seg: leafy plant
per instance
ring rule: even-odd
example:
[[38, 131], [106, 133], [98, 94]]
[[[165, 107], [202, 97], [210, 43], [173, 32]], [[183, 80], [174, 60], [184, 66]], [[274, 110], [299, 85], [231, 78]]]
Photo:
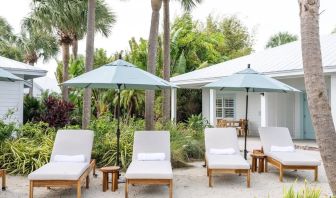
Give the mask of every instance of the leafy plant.
[[0, 122], [0, 143], [9, 138], [12, 134], [15, 129], [15, 127], [14, 123], [5, 124], [1, 119]]
[[40, 120], [41, 112], [41, 105], [39, 100], [35, 98], [28, 95], [27, 94], [24, 98], [23, 118], [23, 123], [34, 121], [36, 121]]
[[283, 198], [320, 198], [321, 194], [321, 189], [317, 188], [311, 187], [308, 186], [306, 181], [305, 180], [305, 184], [303, 188], [296, 192], [295, 191], [293, 185], [288, 189], [284, 188], [283, 193]]
[[48, 123], [51, 127], [61, 128], [69, 124], [70, 124], [70, 117], [71, 113], [74, 109], [74, 105], [73, 104], [51, 96], [50, 96], [44, 100], [43, 103], [45, 110], [42, 115], [41, 120]]

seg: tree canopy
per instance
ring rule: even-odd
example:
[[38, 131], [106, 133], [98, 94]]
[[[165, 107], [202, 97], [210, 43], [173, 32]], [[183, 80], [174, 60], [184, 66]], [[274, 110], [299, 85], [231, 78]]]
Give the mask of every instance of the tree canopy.
[[298, 36], [293, 34], [291, 34], [288, 32], [279, 32], [279, 33], [272, 35], [268, 41], [266, 45], [266, 48], [272, 48], [288, 43], [299, 40], [298, 39]]

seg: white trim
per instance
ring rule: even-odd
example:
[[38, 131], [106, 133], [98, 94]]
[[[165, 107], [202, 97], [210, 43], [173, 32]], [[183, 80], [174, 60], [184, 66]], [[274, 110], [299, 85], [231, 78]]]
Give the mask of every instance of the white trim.
[[210, 89], [210, 99], [209, 103], [210, 113], [209, 112], [210, 116], [209, 115], [210, 119], [210, 121], [209, 119], [210, 125], [215, 125], [215, 116], [216, 118], [215, 112], [215, 108], [216, 108], [215, 104], [216, 100], [215, 102], [216, 98], [216, 90], [212, 89]]
[[261, 127], [265, 127], [267, 126], [266, 123], [266, 98], [265, 94], [260, 94], [260, 99], [261, 103], [260, 110], [261, 113], [260, 114], [261, 120], [260, 121]]
[[330, 83], [330, 104], [333, 118], [334, 124], [335, 126], [336, 124], [336, 74], [332, 75], [331, 74]]

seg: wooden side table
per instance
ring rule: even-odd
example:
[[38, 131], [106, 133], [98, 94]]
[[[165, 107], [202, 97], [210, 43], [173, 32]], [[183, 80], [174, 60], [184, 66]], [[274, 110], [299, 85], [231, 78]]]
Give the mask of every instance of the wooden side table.
[[104, 167], [99, 170], [103, 173], [102, 185], [103, 191], [104, 193], [109, 187], [108, 188], [109, 179], [109, 175], [111, 172], [112, 176], [112, 186], [111, 190], [114, 192], [118, 189], [118, 185], [119, 173], [120, 167], [118, 166], [111, 166], [107, 167]]
[[2, 179], [2, 190], [6, 190], [6, 170], [2, 169], [0, 169], [0, 176]]
[[252, 155], [251, 153], [252, 161], [252, 172], [257, 172], [258, 170], [258, 173], [266, 172], [267, 168], [266, 154], [265, 156], [262, 152], [258, 151], [253, 151]]

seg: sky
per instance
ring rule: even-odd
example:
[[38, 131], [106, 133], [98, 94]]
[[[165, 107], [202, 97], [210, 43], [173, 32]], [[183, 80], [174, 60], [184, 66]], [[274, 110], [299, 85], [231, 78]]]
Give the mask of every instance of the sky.
[[[294, 34], [300, 35], [300, 25], [298, 0], [203, 0], [203, 3], [192, 11], [193, 18], [204, 22], [210, 13], [217, 18], [234, 15], [238, 17], [248, 28], [251, 33], [254, 32], [254, 50], [257, 51], [263, 50], [266, 43], [270, 36], [280, 31], [287, 31]], [[95, 48], [104, 48], [110, 55], [116, 51], [128, 49], [128, 41], [131, 37], [140, 38], [148, 38], [150, 26], [151, 10], [150, 0], [129, 0], [125, 1], [115, 0], [105, 0], [116, 15], [117, 21], [112, 30], [112, 33], [107, 39], [98, 34], [95, 37]], [[21, 20], [29, 14], [31, 0], [0, 0], [1, 4], [0, 9], [0, 16], [4, 17], [13, 27], [16, 33], [20, 32]], [[336, 26], [336, 0], [321, 0], [320, 11], [320, 35], [329, 35]], [[46, 63], [39, 61], [37, 67], [48, 70], [48, 77], [53, 78], [56, 67], [56, 61], [53, 60]], [[176, 0], [171, 0], [171, 21], [177, 16], [181, 15], [183, 12], [179, 4]], [[79, 53], [85, 54], [85, 39], [79, 43]], [[162, 31], [162, 11], [161, 9], [160, 28]]]

